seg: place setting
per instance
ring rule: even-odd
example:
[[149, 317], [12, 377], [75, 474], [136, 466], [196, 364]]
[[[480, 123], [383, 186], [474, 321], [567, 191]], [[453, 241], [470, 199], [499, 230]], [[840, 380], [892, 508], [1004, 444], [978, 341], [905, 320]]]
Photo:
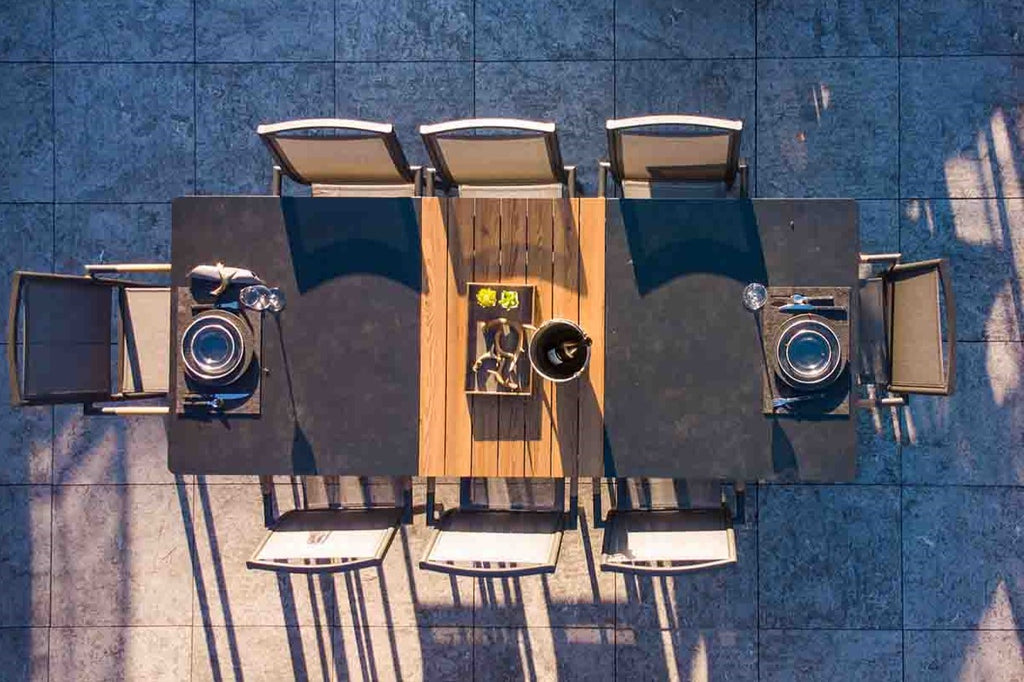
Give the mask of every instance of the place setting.
[[849, 416], [852, 374], [849, 369], [850, 347], [850, 330], [849, 321], [850, 289], [846, 287], [802, 287], [766, 286], [753, 282], [743, 292], [743, 305], [757, 316], [765, 368], [762, 384], [762, 410], [765, 415], [798, 417]]
[[253, 271], [219, 264], [198, 266], [189, 273], [189, 286], [177, 288], [178, 346], [181, 362], [176, 373], [177, 389], [175, 396], [176, 413], [183, 416], [238, 415], [258, 416], [261, 410], [262, 326], [264, 312], [279, 314], [285, 307], [285, 297], [281, 289], [268, 287]]

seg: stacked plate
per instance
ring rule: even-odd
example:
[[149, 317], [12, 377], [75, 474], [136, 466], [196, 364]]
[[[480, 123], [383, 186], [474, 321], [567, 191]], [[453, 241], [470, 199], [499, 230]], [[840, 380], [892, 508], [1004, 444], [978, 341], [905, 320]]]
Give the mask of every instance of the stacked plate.
[[218, 386], [228, 385], [243, 375], [248, 368], [252, 355], [252, 343], [240, 320], [233, 314], [217, 310], [211, 310], [200, 314], [190, 323], [182, 336], [180, 352], [189, 377], [203, 384]]
[[844, 364], [843, 351], [837, 333], [825, 321], [809, 316], [800, 316], [787, 321], [781, 328], [776, 349], [778, 372], [785, 383], [797, 390], [816, 390], [826, 387], [835, 381], [841, 375]]

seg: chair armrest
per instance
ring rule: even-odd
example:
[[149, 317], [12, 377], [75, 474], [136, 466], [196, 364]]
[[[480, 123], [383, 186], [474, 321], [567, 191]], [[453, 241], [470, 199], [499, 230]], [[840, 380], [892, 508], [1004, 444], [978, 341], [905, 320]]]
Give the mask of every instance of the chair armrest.
[[898, 263], [901, 259], [901, 253], [882, 253], [880, 254], [860, 254], [859, 259], [861, 264], [886, 263]]
[[150, 415], [166, 415], [170, 413], [170, 408], [167, 406], [131, 406], [109, 407], [97, 407], [87, 403], [83, 409], [83, 413], [92, 416], [127, 416]]
[[908, 404], [908, 396], [904, 395], [894, 395], [884, 397], [860, 399], [857, 402], [857, 406], [862, 408], [883, 407], [896, 407]]
[[10, 400], [12, 406], [23, 405], [24, 401], [21, 391], [20, 380], [17, 365], [17, 336], [22, 279], [21, 272], [16, 272], [13, 277], [11, 288], [11, 294], [9, 303], [6, 356], [9, 374]]
[[94, 276], [98, 274], [117, 273], [150, 273], [171, 272], [172, 266], [168, 263], [132, 263], [128, 264], [89, 264], [85, 266], [85, 270], [88, 275]]

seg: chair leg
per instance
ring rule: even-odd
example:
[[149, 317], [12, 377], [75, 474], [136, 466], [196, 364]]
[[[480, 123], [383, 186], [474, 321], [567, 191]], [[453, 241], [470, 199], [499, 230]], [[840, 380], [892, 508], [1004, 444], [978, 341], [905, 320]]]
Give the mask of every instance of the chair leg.
[[733, 485], [735, 496], [735, 506], [733, 516], [733, 521], [734, 525], [741, 525], [745, 523], [745, 481], [735, 481]]
[[274, 524], [275, 520], [273, 494], [273, 476], [260, 476], [259, 481], [263, 504], [264, 524], [268, 528]]
[[273, 196], [280, 196], [282, 192], [282, 170], [280, 166], [274, 165], [273, 167], [270, 191]]
[[427, 477], [426, 482], [426, 495], [425, 510], [426, 524], [429, 528], [436, 523], [435, 504], [435, 493], [436, 479], [433, 477]]
[[749, 196], [748, 187], [748, 167], [746, 161], [741, 161], [739, 165], [738, 172], [740, 184], [740, 198], [746, 198]]
[[574, 529], [578, 528], [579, 507], [578, 494], [578, 478], [575, 476], [569, 478], [570, 494], [568, 524], [568, 529]]
[[403, 512], [402, 519], [402, 524], [411, 524], [413, 519], [413, 502], [412, 481], [411, 477], [404, 477], [402, 484]]
[[606, 525], [603, 516], [602, 503], [601, 499], [602, 495], [601, 489], [602, 481], [601, 477], [592, 477], [592, 505], [593, 517], [591, 520], [591, 525], [596, 528], [602, 528]]

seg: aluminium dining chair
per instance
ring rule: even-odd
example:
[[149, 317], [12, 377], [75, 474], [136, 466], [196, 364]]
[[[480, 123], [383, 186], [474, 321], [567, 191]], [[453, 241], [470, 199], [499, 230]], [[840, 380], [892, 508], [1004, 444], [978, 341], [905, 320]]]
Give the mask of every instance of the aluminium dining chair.
[[413, 197], [421, 195], [422, 167], [409, 165], [392, 124], [343, 119], [304, 119], [257, 126], [257, 132], [274, 159], [271, 187], [272, 195], [281, 195], [283, 175], [300, 184], [310, 186], [313, 197]]
[[[133, 401], [165, 397], [168, 393], [171, 295], [169, 287], [122, 280], [106, 275], [169, 272], [169, 264], [86, 265], [86, 276], [18, 271], [13, 276], [7, 342], [11, 398], [12, 405], [44, 405], [82, 403], [86, 414], [131, 415], [168, 413], [168, 406], [129, 405]], [[116, 360], [112, 369], [111, 329], [116, 317]], [[95, 403], [115, 403], [106, 407]]]
[[577, 511], [575, 479], [570, 479], [571, 496], [569, 513], [565, 511], [565, 479], [532, 480], [528, 479], [464, 479], [460, 480], [460, 502], [457, 508], [445, 511], [434, 520], [434, 479], [428, 479], [427, 502], [427, 520], [435, 527], [419, 564], [420, 569], [460, 576], [501, 578], [553, 573], [556, 567], [564, 529], [575, 527]]
[[876, 404], [893, 405], [905, 404], [910, 394], [951, 396], [955, 388], [955, 303], [948, 260], [936, 259], [902, 264], [900, 253], [861, 255], [861, 263], [869, 268], [881, 262], [889, 265], [880, 272], [862, 279], [858, 298], [859, 316], [861, 382], [876, 386]]
[[439, 188], [468, 198], [550, 198], [575, 197], [577, 193], [576, 167], [563, 165], [555, 123], [503, 118], [480, 118], [460, 120], [421, 126], [419, 130], [433, 166]]
[[412, 520], [411, 480], [407, 477], [317, 477], [303, 476], [297, 480], [298, 508], [286, 512], [278, 517], [273, 517], [273, 481], [271, 477], [261, 477], [261, 487], [263, 492], [267, 531], [246, 565], [248, 569], [288, 573], [339, 573], [380, 566], [401, 524]]
[[[723, 486], [717, 482], [706, 482], [702, 485], [673, 480], [619, 479], [615, 481], [616, 505], [602, 521], [600, 482], [598, 478], [594, 483], [594, 518], [605, 528], [600, 567], [602, 571], [635, 574], [667, 576], [728, 565], [737, 562], [734, 522], [743, 518], [744, 493], [742, 486], [736, 486], [735, 496], [736, 514], [730, 512]], [[673, 493], [667, 502], [657, 500], [658, 487]], [[640, 494], [629, 495], [630, 488], [641, 490]], [[689, 506], [680, 506], [684, 497]], [[703, 495], [694, 495], [698, 488]]]
[[747, 164], [738, 156], [743, 125], [742, 121], [687, 115], [652, 115], [647, 116], [608, 120], [606, 126], [608, 140], [609, 160], [599, 162], [598, 196], [606, 196], [609, 172], [618, 184], [623, 198], [693, 197], [711, 194], [716, 195], [732, 190], [738, 178], [738, 192], [741, 197], [747, 197]]

